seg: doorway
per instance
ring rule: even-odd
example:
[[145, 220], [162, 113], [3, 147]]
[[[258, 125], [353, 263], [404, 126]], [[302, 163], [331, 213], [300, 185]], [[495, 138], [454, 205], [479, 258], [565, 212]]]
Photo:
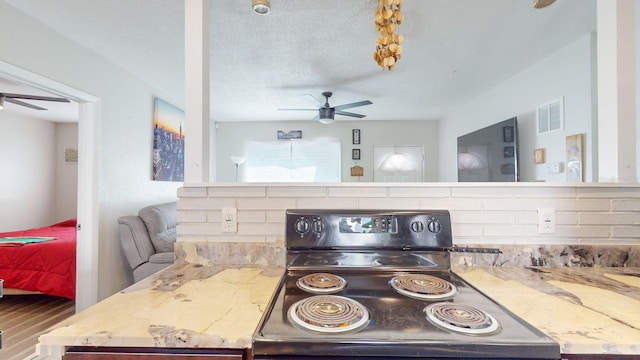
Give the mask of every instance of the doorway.
[[23, 84], [51, 92], [79, 103], [78, 126], [78, 155], [77, 226], [76, 271], [76, 313], [96, 303], [98, 299], [97, 278], [98, 271], [99, 213], [98, 207], [97, 160], [98, 138], [97, 134], [100, 112], [99, 99], [84, 92], [7, 63], [0, 61], [0, 76]]

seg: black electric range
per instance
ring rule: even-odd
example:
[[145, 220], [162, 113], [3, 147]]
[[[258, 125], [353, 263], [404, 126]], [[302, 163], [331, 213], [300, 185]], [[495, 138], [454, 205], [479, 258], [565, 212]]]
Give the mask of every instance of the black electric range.
[[450, 265], [450, 251], [452, 247], [451, 222], [448, 211], [436, 210], [404, 211], [374, 210], [288, 210], [286, 216], [287, 269], [266, 311], [253, 339], [253, 359], [317, 359], [321, 358], [348, 359], [431, 359], [453, 358], [476, 359], [498, 358], [507, 359], [560, 359], [559, 344], [509, 311], [466, 282], [452, 271]]

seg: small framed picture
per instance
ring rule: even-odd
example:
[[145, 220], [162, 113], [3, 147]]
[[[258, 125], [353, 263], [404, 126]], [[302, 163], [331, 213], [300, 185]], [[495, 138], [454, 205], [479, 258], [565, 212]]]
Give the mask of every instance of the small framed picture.
[[506, 146], [508, 147], [504, 147], [504, 157], [507, 158], [513, 158], [514, 156], [514, 147], [512, 146]]
[[514, 140], [514, 127], [512, 126], [503, 126], [503, 142], [513, 142]]
[[545, 162], [545, 149], [543, 148], [539, 148], [534, 150], [534, 163], [537, 164], [544, 164]]
[[64, 163], [69, 164], [74, 164], [78, 163], [78, 149], [76, 148], [65, 148], [64, 151]]
[[360, 153], [360, 149], [352, 149], [352, 160], [360, 160], [361, 156]]
[[352, 132], [352, 143], [355, 144], [360, 144], [361, 142], [361, 133], [360, 129], [353, 129]]

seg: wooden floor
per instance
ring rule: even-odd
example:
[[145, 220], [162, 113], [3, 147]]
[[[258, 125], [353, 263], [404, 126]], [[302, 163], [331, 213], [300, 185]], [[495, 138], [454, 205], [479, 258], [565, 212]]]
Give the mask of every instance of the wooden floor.
[[45, 295], [6, 295], [0, 299], [0, 330], [4, 331], [2, 338], [2, 347], [0, 351], [0, 360], [22, 360], [29, 357], [34, 353], [37, 340], [39, 335], [52, 326], [74, 314], [75, 310], [75, 305], [73, 300]]

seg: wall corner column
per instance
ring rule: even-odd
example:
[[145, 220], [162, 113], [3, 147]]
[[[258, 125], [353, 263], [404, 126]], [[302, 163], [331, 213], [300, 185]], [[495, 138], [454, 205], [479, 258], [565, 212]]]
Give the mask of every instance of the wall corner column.
[[598, 163], [599, 175], [598, 182], [635, 183], [637, 166], [636, 149], [635, 71], [634, 16], [634, 0], [597, 0], [597, 41], [598, 117]]
[[206, 183], [210, 181], [210, 118], [209, 89], [210, 85], [209, 72], [209, 21], [210, 7], [209, 0], [185, 0], [185, 134], [185, 160], [184, 183]]

